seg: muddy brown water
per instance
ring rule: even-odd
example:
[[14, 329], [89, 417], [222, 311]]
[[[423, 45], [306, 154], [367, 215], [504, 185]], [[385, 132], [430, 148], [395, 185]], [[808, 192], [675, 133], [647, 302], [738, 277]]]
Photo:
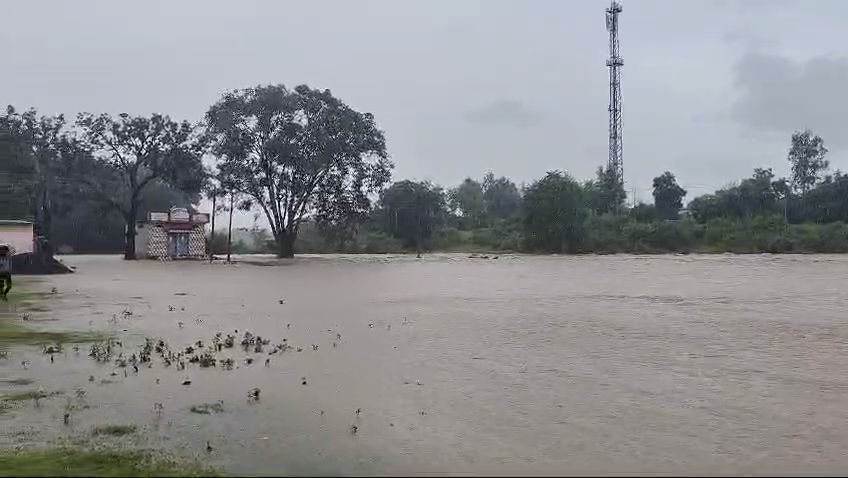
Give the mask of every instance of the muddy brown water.
[[[72, 397], [77, 386], [84, 389], [87, 408], [74, 412], [69, 427], [61, 424], [65, 398], [50, 398], [0, 417], [0, 434], [4, 443], [38, 442], [105, 423], [138, 423], [152, 445], [194, 454], [233, 473], [384, 474], [419, 473], [810, 473], [840, 473], [848, 469], [848, 256], [661, 256], [549, 257], [507, 256], [486, 260], [457, 255], [429, 255], [420, 260], [405, 256], [313, 256], [282, 263], [259, 257], [267, 265], [137, 261], [128, 264], [116, 257], [68, 256], [63, 261], [77, 267], [77, 274], [45, 277], [31, 287], [59, 293], [44, 299], [49, 311], [33, 313], [32, 325], [113, 332], [131, 353], [145, 336], [164, 338], [175, 349], [237, 329], [304, 348], [271, 357], [234, 348], [217, 355], [237, 360], [236, 370], [164, 367], [158, 356], [137, 374], [110, 376], [115, 365], [99, 364], [66, 346], [53, 363], [35, 347], [15, 347], [0, 365], [3, 390], [43, 387]], [[224, 400], [224, 413], [200, 415], [189, 412], [190, 405]], [[248, 402], [247, 391], [259, 386], [260, 401]], [[19, 379], [35, 381], [30, 386], [9, 385]], [[153, 409], [157, 401], [165, 406], [161, 416]], [[215, 450], [204, 452], [208, 440]], [[30, 359], [27, 371], [19, 363]]]

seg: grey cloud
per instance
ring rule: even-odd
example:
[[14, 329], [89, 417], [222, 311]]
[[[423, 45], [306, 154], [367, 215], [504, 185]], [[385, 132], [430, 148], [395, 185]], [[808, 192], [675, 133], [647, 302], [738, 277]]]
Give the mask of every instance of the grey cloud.
[[504, 125], [520, 127], [527, 127], [537, 125], [543, 118], [543, 113], [532, 108], [518, 100], [501, 99], [493, 102], [482, 107], [471, 110], [466, 114], [466, 118], [469, 122], [486, 125]]
[[739, 95], [732, 108], [732, 115], [736, 121], [755, 132], [781, 134], [788, 137], [793, 130], [811, 128], [823, 137], [829, 146], [848, 146], [848, 140], [843, 133], [848, 125], [845, 113], [848, 108], [848, 98], [843, 91], [844, 85], [848, 83], [848, 58], [817, 57], [801, 62], [796, 62], [784, 57], [761, 54], [747, 54], [740, 59], [734, 69], [734, 80], [739, 89]]
[[722, 37], [728, 43], [746, 50], [750, 50], [754, 51], [768, 48], [775, 49], [779, 48], [779, 42], [773, 38], [769, 38], [763, 35], [758, 34], [746, 28], [741, 27], [728, 30]]

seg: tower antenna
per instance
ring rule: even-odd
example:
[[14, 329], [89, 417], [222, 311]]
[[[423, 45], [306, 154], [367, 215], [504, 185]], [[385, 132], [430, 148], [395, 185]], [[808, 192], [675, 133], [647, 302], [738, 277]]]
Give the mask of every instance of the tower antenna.
[[608, 169], [614, 172], [616, 180], [622, 185], [624, 184], [623, 167], [622, 122], [621, 110], [622, 106], [620, 69], [623, 65], [623, 60], [619, 54], [619, 40], [618, 35], [619, 15], [622, 11], [622, 4], [612, 0], [606, 11], [606, 27], [609, 33], [609, 45], [610, 57], [605, 61], [609, 69], [609, 83], [610, 87], [609, 94], [609, 148]]

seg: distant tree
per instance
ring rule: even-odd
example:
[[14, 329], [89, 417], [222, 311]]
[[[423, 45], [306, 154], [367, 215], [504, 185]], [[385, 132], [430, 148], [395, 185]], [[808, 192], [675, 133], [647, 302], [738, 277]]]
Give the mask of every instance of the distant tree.
[[551, 171], [543, 178], [536, 181], [525, 190], [523, 200], [525, 237], [530, 247], [556, 253], [565, 252], [576, 252], [583, 237], [583, 225], [586, 215], [582, 187], [567, 174], [559, 171]]
[[293, 257], [295, 243], [301, 223], [310, 215], [314, 215], [320, 223], [340, 225], [351, 218], [364, 218], [370, 206], [369, 194], [379, 191], [389, 181], [392, 164], [387, 158], [385, 139], [370, 113], [359, 113], [331, 95], [329, 90], [314, 90], [303, 84], [291, 91], [281, 84], [249, 88], [228, 93], [209, 110], [206, 116], [214, 152], [220, 159], [218, 166], [222, 173], [232, 180], [238, 191], [248, 196], [265, 214], [278, 247], [278, 257]]
[[759, 216], [788, 215], [790, 201], [792, 200], [790, 188], [787, 180], [783, 178], [776, 179], [771, 169], [756, 168], [751, 178], [744, 179], [738, 184], [721, 189], [712, 194], [704, 195], [693, 199], [689, 204], [689, 209], [692, 215], [697, 221], [702, 222], [721, 217], [728, 218], [750, 218]]
[[36, 173], [35, 159], [23, 133], [15, 122], [9, 120], [9, 116], [2, 116], [0, 120], [0, 218], [9, 219], [33, 219], [36, 206], [35, 200], [38, 181]]
[[39, 116], [33, 108], [18, 114], [12, 107], [8, 107], [5, 121], [14, 123], [23, 136], [29, 150], [35, 174], [34, 209], [33, 213], [36, 223], [36, 229], [39, 236], [49, 238], [52, 227], [52, 219], [54, 208], [54, 197], [60, 185], [57, 176], [57, 163], [62, 146], [67, 140], [64, 130], [65, 122], [63, 115], [54, 117], [46, 116]]
[[821, 223], [827, 223], [840, 221], [848, 223], [848, 174], [844, 174], [837, 170], [834, 175], [829, 175], [815, 187], [809, 190], [804, 200], [796, 219]]
[[788, 160], [791, 164], [792, 178], [792, 184], [795, 190], [804, 196], [819, 179], [820, 174], [828, 168], [829, 164], [824, 158], [828, 151], [824, 146], [823, 139], [808, 129], [803, 131], [797, 131], [792, 134], [791, 145], [788, 155]]
[[447, 211], [445, 195], [442, 189], [429, 182], [417, 182], [405, 180], [394, 183], [381, 193], [378, 210], [383, 222], [383, 229], [388, 233], [401, 240], [405, 248], [414, 248], [420, 256], [421, 252], [429, 247], [428, 243], [443, 225]]
[[683, 205], [682, 200], [688, 192], [678, 185], [674, 175], [667, 171], [653, 180], [653, 190], [654, 202], [656, 209], [662, 218], [667, 219], [677, 219], [679, 216], [679, 212]]
[[596, 172], [596, 180], [588, 185], [587, 190], [589, 194], [588, 200], [593, 210], [599, 213], [615, 213], [623, 210], [626, 198], [626, 194], [623, 184], [618, 177], [616, 171], [607, 167], [599, 166]]
[[521, 194], [515, 184], [506, 177], [495, 178], [494, 173], [488, 172], [484, 177], [482, 186], [486, 218], [491, 221], [508, 218], [515, 215], [520, 212], [521, 202]]
[[470, 178], [466, 178], [458, 187], [451, 189], [448, 193], [448, 202], [451, 212], [458, 213], [461, 217], [461, 224], [466, 228], [472, 228], [480, 226], [484, 220], [486, 209], [483, 187], [480, 183]]
[[200, 192], [205, 180], [205, 174], [201, 160], [204, 147], [193, 126], [187, 122], [174, 122], [167, 116], [156, 114], [146, 117], [121, 114], [116, 119], [107, 114], [97, 116], [86, 113], [78, 114], [77, 123], [80, 145], [87, 150], [96, 161], [100, 174], [96, 175], [76, 174], [77, 178], [96, 199], [120, 212], [125, 222], [125, 243], [124, 258], [130, 260], [135, 259], [136, 222], [139, 216], [145, 189], [155, 181], [162, 181], [188, 194], [196, 194]]
[[655, 206], [653, 205], [640, 202], [629, 210], [629, 216], [636, 220], [638, 222], [651, 222], [661, 218]]

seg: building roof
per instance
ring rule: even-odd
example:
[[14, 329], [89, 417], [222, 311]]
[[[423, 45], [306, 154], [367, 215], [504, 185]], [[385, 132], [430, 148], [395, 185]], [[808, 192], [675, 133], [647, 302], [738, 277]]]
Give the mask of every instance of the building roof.
[[34, 223], [32, 221], [18, 220], [12, 220], [0, 219], [0, 225], [30, 225]]

